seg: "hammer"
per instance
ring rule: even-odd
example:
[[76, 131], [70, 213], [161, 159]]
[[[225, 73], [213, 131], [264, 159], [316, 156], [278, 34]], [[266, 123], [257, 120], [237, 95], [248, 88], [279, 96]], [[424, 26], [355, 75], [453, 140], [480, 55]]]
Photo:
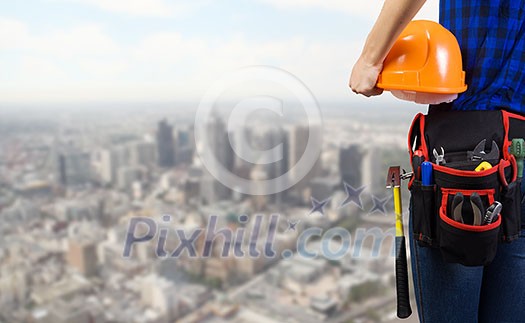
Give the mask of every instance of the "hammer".
[[402, 217], [402, 205], [400, 185], [401, 179], [400, 166], [394, 166], [389, 168], [386, 184], [386, 188], [393, 188], [394, 207], [396, 219], [396, 235], [395, 239], [396, 247], [395, 251], [396, 263], [395, 273], [397, 297], [397, 316], [403, 319], [409, 317], [412, 312], [409, 297], [408, 274], [406, 248]]

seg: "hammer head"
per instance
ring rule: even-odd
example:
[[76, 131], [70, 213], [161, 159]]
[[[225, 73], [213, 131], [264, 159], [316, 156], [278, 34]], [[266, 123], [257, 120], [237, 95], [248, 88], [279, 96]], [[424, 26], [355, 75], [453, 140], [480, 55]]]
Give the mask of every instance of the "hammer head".
[[400, 187], [401, 178], [400, 167], [401, 166], [393, 166], [389, 167], [388, 173], [386, 181], [386, 188], [399, 187]]

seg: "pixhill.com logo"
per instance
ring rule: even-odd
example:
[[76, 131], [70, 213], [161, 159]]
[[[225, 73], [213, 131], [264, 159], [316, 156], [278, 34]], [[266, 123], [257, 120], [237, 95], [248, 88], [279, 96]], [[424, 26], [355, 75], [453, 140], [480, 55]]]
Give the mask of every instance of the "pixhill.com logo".
[[[278, 255], [276, 242], [277, 230], [282, 217], [278, 214], [271, 214], [268, 219], [260, 213], [251, 218], [246, 215], [238, 216], [238, 226], [219, 226], [222, 217], [215, 215], [209, 216], [206, 225], [202, 228], [197, 228], [190, 230], [178, 228], [170, 225], [171, 216], [165, 214], [160, 222], [148, 217], [135, 217], [130, 220], [123, 252], [123, 257], [131, 257], [135, 245], [146, 243], [153, 243], [157, 257], [162, 258], [178, 258], [183, 256], [191, 258], [228, 257], [233, 256], [239, 258], [246, 257], [257, 258], [261, 257], [272, 258], [278, 257], [289, 258], [294, 254], [294, 249], [300, 257], [309, 258], [315, 258], [319, 256], [333, 260], [342, 259], [346, 254], [357, 258], [363, 255], [374, 258], [379, 257], [385, 243], [392, 245], [390, 255], [394, 256], [394, 250], [392, 242], [395, 235], [394, 227], [385, 231], [378, 227], [368, 228], [357, 228], [352, 239], [352, 234], [346, 228], [336, 227], [326, 230], [320, 227], [310, 227], [300, 232], [297, 226], [300, 221], [285, 220], [288, 225], [284, 233], [297, 234], [295, 246], [291, 249], [285, 249]], [[368, 238], [372, 240], [372, 248], [370, 253], [365, 255], [363, 251], [363, 241]], [[319, 241], [319, 248], [312, 249], [310, 243], [314, 240]], [[172, 250], [168, 250], [167, 245], [175, 246]], [[333, 247], [333, 241], [337, 241], [337, 248]]]

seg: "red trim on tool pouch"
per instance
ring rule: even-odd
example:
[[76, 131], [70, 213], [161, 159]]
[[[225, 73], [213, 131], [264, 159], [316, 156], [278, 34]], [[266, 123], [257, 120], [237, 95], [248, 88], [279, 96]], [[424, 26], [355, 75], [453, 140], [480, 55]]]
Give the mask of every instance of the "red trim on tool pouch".
[[518, 177], [518, 170], [517, 161], [514, 155], [510, 154], [510, 161], [509, 161], [513, 168], [513, 176], [511, 182], [514, 181], [516, 181]]
[[424, 132], [425, 128], [425, 119], [426, 117], [423, 113], [420, 122], [420, 129], [421, 143], [422, 151], [426, 161], [430, 161], [428, 148], [427, 145], [425, 138]]
[[[423, 114], [418, 112], [412, 121], [409, 131], [409, 134], [407, 139], [408, 143], [408, 147], [410, 158], [410, 160], [412, 160], [413, 154], [413, 146], [412, 137], [414, 127], [416, 123], [417, 121], [418, 123], [420, 116]], [[415, 148], [418, 149], [418, 147]]]
[[505, 175], [505, 171], [504, 173], [506, 167], [511, 166], [512, 168], [512, 175], [511, 182], [515, 181], [517, 178], [517, 165], [515, 157], [513, 155], [509, 155], [510, 161], [505, 160], [501, 160], [500, 165], [499, 163], [498, 170], [500, 179], [503, 184], [504, 187], [507, 187], [509, 184], [506, 179]]
[[499, 164], [489, 169], [482, 171], [470, 171], [460, 170], [448, 167], [435, 164], [433, 164], [434, 171], [435, 170], [437, 170], [444, 173], [458, 176], [467, 177], [482, 177], [493, 174], [494, 173], [498, 171], [499, 165]]
[[407, 188], [410, 190], [413, 184], [414, 179], [415, 181], [415, 176], [412, 176], [408, 183]]
[[510, 144], [509, 137], [509, 131], [510, 127], [509, 114], [505, 111], [502, 110], [502, 118], [504, 127], [505, 137], [504, 135], [503, 148], [503, 158], [505, 159], [509, 159], [509, 155], [511, 155], [509, 151]]
[[522, 120], [523, 121], [525, 121], [525, 116], [518, 114], [510, 112], [503, 110], [502, 110], [504, 115], [508, 115], [506, 116]]
[[445, 215], [445, 212], [442, 206], [439, 213], [441, 220], [454, 227], [462, 230], [474, 232], [482, 232], [489, 231], [498, 227], [501, 223], [501, 214], [498, 214], [498, 218], [497, 218], [496, 222], [490, 224], [477, 226], [464, 224], [453, 220]]
[[442, 198], [441, 205], [446, 207], [448, 203], [448, 195], [454, 195], [458, 193], [462, 193], [463, 195], [470, 196], [474, 193], [478, 193], [481, 196], [487, 196], [489, 201], [489, 205], [494, 203], [494, 199], [495, 189], [487, 189], [475, 190], [461, 189], [441, 188], [442, 196]]

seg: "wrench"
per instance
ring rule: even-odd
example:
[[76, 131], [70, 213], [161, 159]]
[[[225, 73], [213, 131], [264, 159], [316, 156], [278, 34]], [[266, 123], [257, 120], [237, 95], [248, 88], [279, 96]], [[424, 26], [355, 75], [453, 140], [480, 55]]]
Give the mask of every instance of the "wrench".
[[489, 153], [485, 152], [484, 148], [485, 150], [486, 139], [481, 140], [478, 144], [473, 151], [469, 151], [468, 154], [468, 159], [472, 161], [476, 161], [493, 160], [499, 159], [500, 152], [497, 144], [493, 139], [491, 149]]

